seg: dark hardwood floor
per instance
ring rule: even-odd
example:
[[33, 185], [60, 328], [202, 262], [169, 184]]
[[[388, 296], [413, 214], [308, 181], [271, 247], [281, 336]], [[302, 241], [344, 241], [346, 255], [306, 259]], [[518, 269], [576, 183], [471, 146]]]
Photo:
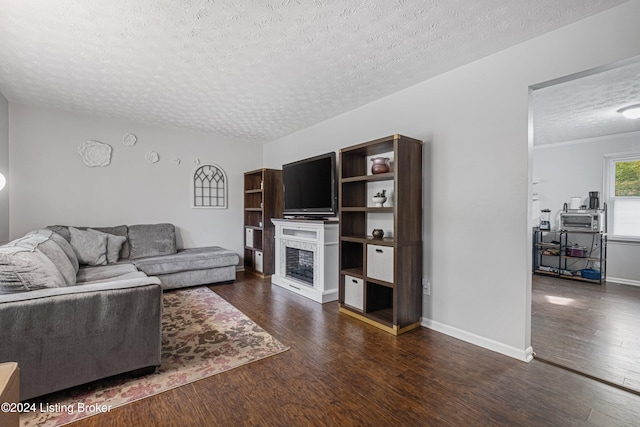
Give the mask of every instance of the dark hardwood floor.
[[532, 346], [538, 357], [640, 392], [640, 287], [608, 283], [601, 286], [588, 283], [534, 275], [532, 282]]
[[526, 363], [477, 347], [425, 328], [420, 328], [396, 337], [338, 312], [337, 303], [319, 304], [272, 285], [269, 281], [240, 274], [235, 284], [211, 287], [218, 293], [291, 349], [287, 352], [237, 368], [75, 423], [73, 426], [291, 426], [510, 426], [514, 425], [573, 426], [596, 425], [601, 426], [636, 425], [640, 415], [640, 397], [538, 361]]

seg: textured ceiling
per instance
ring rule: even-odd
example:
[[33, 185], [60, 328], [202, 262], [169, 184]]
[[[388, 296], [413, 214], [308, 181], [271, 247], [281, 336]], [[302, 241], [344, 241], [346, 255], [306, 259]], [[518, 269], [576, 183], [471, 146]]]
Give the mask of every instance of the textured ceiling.
[[534, 145], [540, 145], [570, 141], [636, 131], [640, 131], [640, 119], [627, 119], [616, 110], [631, 105], [640, 104], [640, 57], [632, 62], [562, 83], [533, 91]]
[[358, 0], [55, 0], [0, 0], [0, 91], [12, 102], [53, 107], [78, 112], [126, 118], [140, 122], [208, 132], [263, 144], [405, 88], [446, 71], [619, 4], [625, 0]]

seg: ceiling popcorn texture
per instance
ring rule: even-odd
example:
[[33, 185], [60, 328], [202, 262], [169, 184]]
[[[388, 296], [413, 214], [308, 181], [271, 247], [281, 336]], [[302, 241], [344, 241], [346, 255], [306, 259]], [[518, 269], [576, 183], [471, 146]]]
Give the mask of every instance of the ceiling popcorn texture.
[[227, 136], [258, 143], [266, 143], [398, 91], [449, 70], [620, 4], [625, 0], [360, 0], [206, 0], [58, 0], [54, 1], [0, 0], [0, 92], [12, 102], [57, 108]]
[[640, 104], [640, 57], [636, 61], [573, 80], [533, 91], [534, 133], [534, 145], [542, 145], [612, 135], [622, 133], [640, 131], [640, 120], [631, 120], [618, 113], [618, 109], [631, 105]]

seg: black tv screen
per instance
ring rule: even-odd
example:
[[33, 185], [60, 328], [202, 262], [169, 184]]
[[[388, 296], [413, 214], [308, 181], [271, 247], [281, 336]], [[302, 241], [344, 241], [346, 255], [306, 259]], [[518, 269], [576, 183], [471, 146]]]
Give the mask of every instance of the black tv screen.
[[336, 168], [336, 156], [334, 151], [325, 154], [287, 164], [283, 165], [284, 208], [282, 212], [286, 215], [322, 217], [335, 216], [337, 212], [337, 191]]

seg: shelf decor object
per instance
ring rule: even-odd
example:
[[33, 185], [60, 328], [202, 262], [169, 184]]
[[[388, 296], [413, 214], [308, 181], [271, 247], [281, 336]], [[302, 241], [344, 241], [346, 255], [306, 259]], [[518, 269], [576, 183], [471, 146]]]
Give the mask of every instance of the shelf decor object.
[[[339, 177], [339, 312], [349, 315], [395, 335], [400, 334], [420, 326], [422, 311], [422, 141], [399, 135], [393, 135], [340, 150]], [[380, 186], [385, 186], [393, 196], [393, 206], [379, 207], [367, 205], [370, 198], [380, 191]], [[386, 170], [375, 168], [369, 172], [369, 166], [373, 159], [384, 159]], [[392, 158], [394, 169], [386, 166]]]
[[382, 239], [384, 236], [384, 230], [380, 229], [374, 229], [372, 232], [372, 234], [373, 238], [380, 239]]
[[371, 158], [372, 166], [371, 170], [373, 174], [377, 174], [389, 172], [390, 168], [389, 163], [390, 158], [386, 157], [374, 157], [376, 158]]
[[261, 277], [268, 277], [275, 273], [275, 226], [271, 218], [282, 218], [283, 195], [282, 188], [282, 171], [273, 169], [259, 169], [244, 173], [244, 266], [245, 270]]
[[87, 141], [79, 146], [77, 150], [84, 164], [90, 167], [103, 167], [110, 164], [112, 149], [110, 145], [97, 141]]
[[372, 199], [373, 202], [375, 207], [383, 207], [384, 204], [387, 200], [386, 194], [386, 190], [382, 190], [382, 191], [375, 194]]

